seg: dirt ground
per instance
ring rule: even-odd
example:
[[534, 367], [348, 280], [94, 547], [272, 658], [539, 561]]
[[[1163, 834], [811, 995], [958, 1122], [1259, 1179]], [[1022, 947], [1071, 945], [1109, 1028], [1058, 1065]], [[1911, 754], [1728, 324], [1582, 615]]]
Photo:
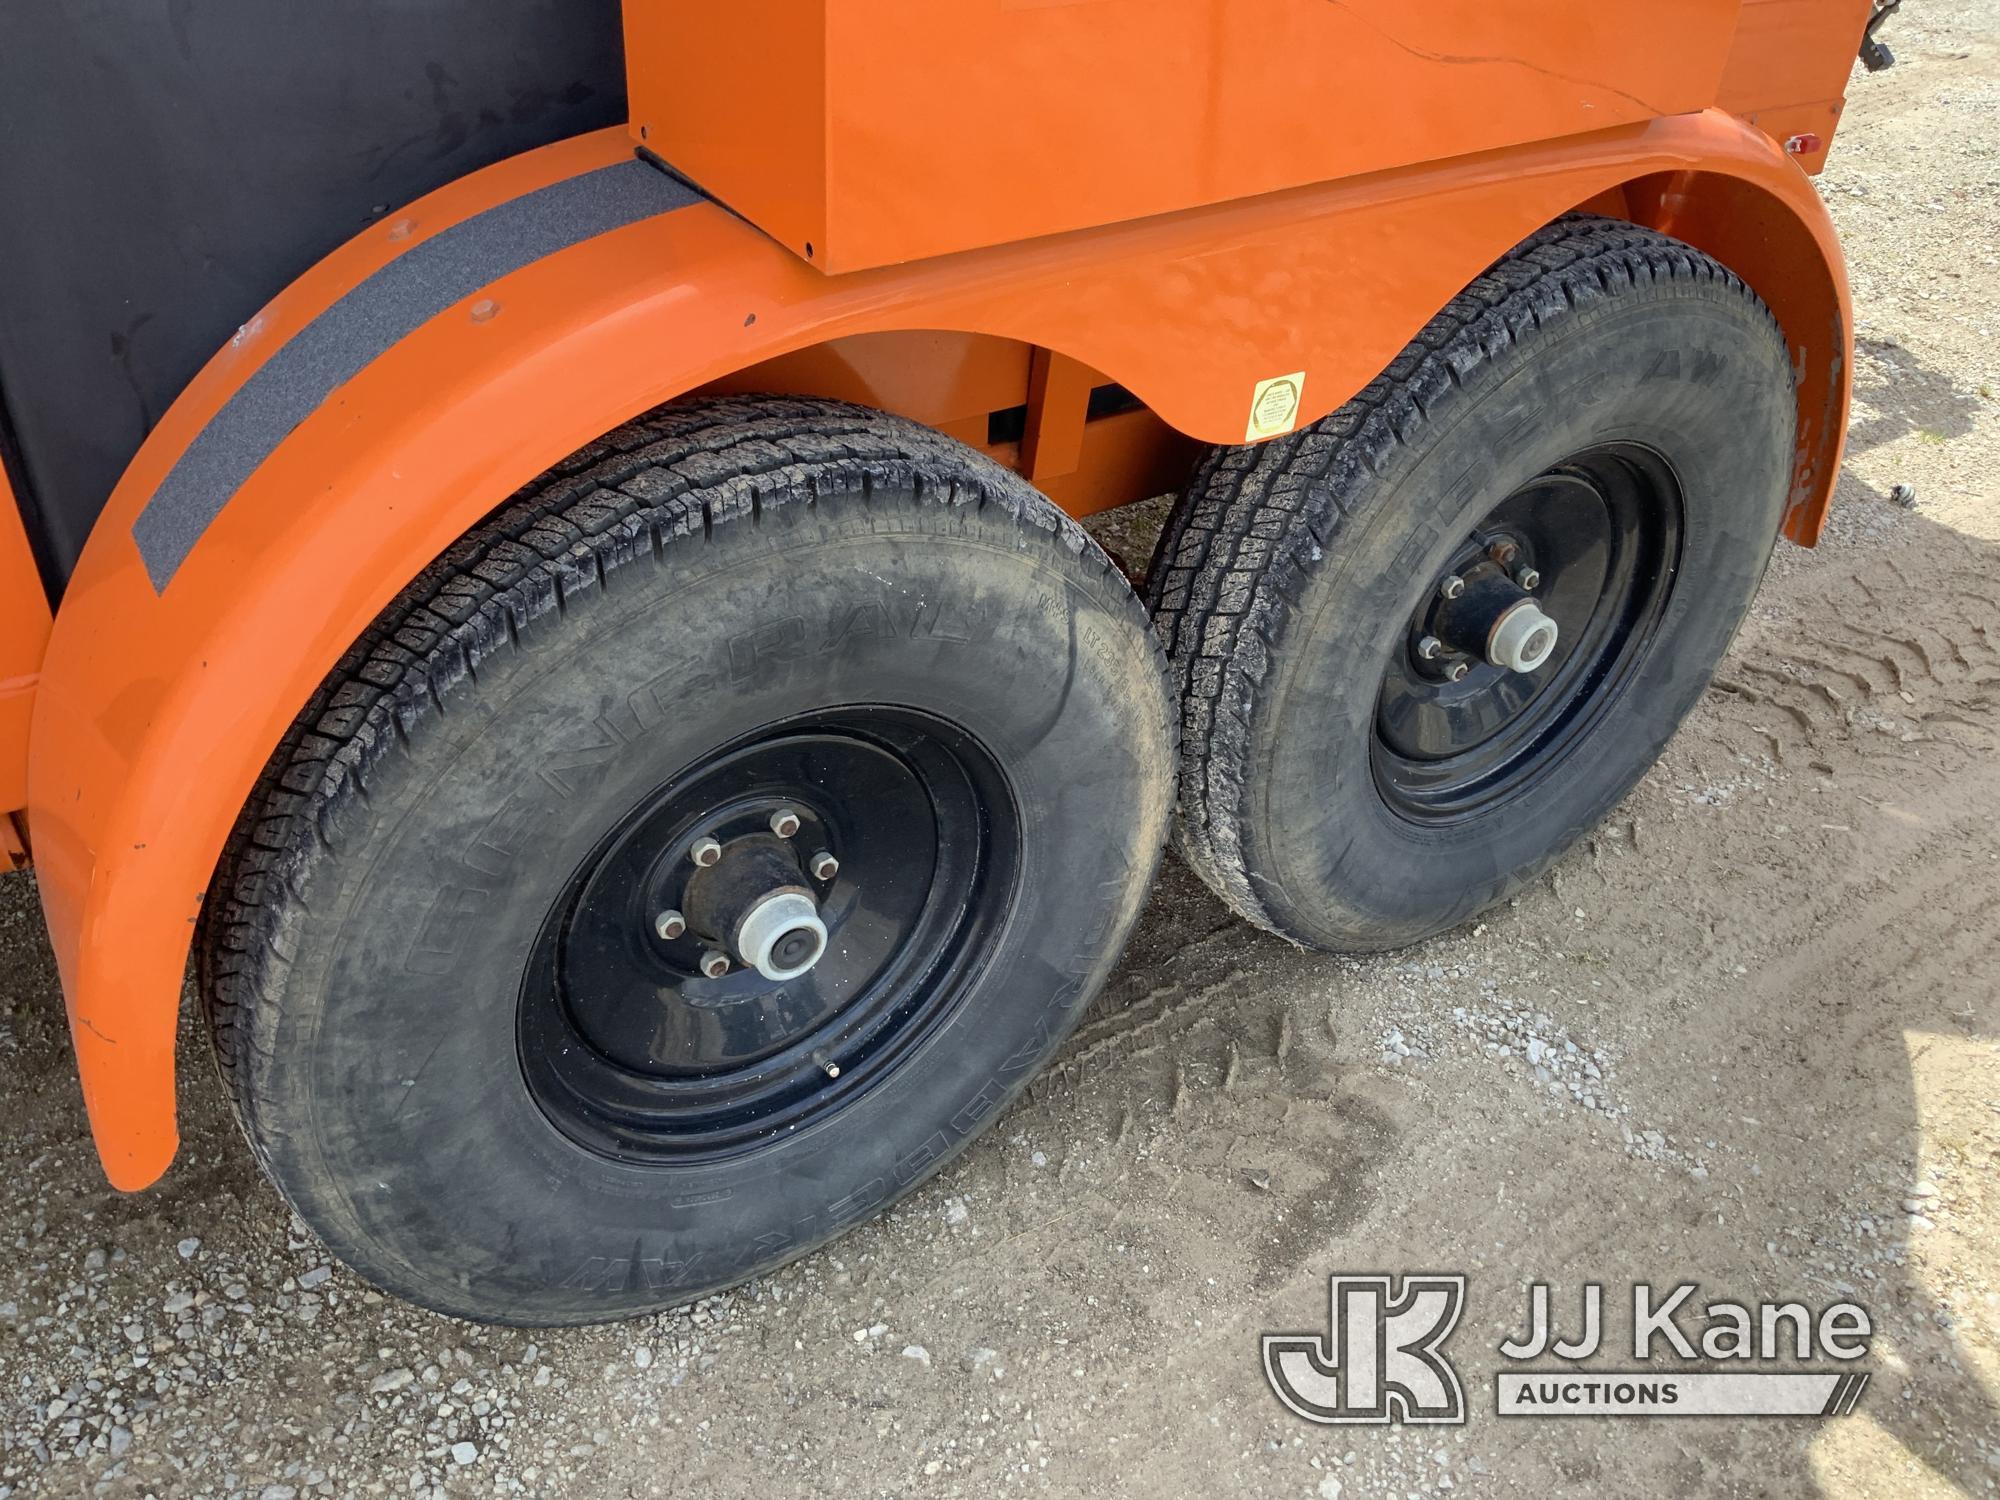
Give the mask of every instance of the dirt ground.
[[[1051, 1074], [943, 1177], [837, 1246], [731, 1294], [628, 1325], [542, 1335], [466, 1326], [381, 1299], [328, 1259], [255, 1172], [191, 1024], [184, 1039], [182, 1156], [158, 1189], [129, 1199], [105, 1188], [92, 1157], [31, 879], [0, 879], [0, 1495], [403, 1495], [1230, 1494], [1353, 1500], [1455, 1494], [1987, 1495], [2000, 1488], [2000, 593], [2000, 0], [1916, 0], [1890, 29], [1902, 66], [1856, 82], [1824, 190], [1847, 242], [1861, 318], [1854, 431], [1830, 537], [1814, 553], [1783, 546], [1752, 620], [1695, 717], [1626, 805], [1550, 877], [1476, 926], [1407, 952], [1363, 961], [1304, 954], [1235, 922], [1171, 859], [1124, 964]], [[1707, 1297], [1861, 1301], [1877, 1323], [1862, 1406], [1845, 1419], [1500, 1421], [1491, 1410], [1497, 1341], [1521, 1326], [1525, 1282], [1553, 1281], [1559, 1310], [1591, 1279], [1619, 1306], [1631, 1281], [1699, 1281]], [[1471, 1392], [1471, 1421], [1452, 1428], [1312, 1427], [1281, 1409], [1259, 1372], [1260, 1331], [1324, 1328], [1331, 1271], [1464, 1271], [1469, 1309], [1449, 1348]]]

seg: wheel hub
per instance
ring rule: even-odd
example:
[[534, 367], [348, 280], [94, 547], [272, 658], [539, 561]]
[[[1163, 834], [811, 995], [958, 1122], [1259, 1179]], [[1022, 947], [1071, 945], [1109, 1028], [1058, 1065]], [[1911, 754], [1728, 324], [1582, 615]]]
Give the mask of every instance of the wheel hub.
[[[691, 938], [706, 944], [705, 954], [718, 953], [774, 982], [794, 979], [808, 972], [825, 952], [829, 932], [820, 915], [817, 896], [789, 841], [773, 833], [759, 832], [717, 845], [717, 857], [708, 865], [696, 865], [677, 909], [685, 913]], [[797, 814], [786, 808], [788, 820], [774, 813], [769, 822], [797, 830], [801, 825]], [[704, 961], [702, 970], [707, 975], [713, 963]]]
[[[1424, 612], [1422, 642], [1435, 642], [1438, 647], [1419, 658], [1447, 680], [1462, 680], [1466, 673], [1453, 674], [1462, 657], [1478, 657], [1497, 668], [1529, 674], [1544, 665], [1553, 653], [1560, 634], [1558, 624], [1547, 615], [1521, 580], [1541, 581], [1538, 571], [1524, 567], [1510, 571], [1489, 558], [1464, 572], [1448, 574], [1431, 593], [1435, 602]], [[1501, 550], [1492, 544], [1488, 552]]]
[[736, 945], [739, 958], [770, 980], [792, 979], [808, 971], [825, 950], [828, 935], [810, 895], [796, 889], [772, 892], [751, 909], [737, 929]]
[[1679, 548], [1681, 500], [1671, 469], [1651, 450], [1623, 444], [1588, 450], [1558, 464], [1508, 496], [1461, 539], [1415, 606], [1384, 676], [1377, 708], [1373, 759], [1378, 787], [1392, 811], [1419, 822], [1458, 818], [1512, 794], [1555, 765], [1616, 695], [1666, 604]]
[[1012, 901], [1020, 827], [1002, 776], [986, 751], [940, 721], [900, 710], [855, 708], [773, 727], [684, 773], [625, 817], [575, 875], [538, 939], [521, 996], [521, 1056], [530, 1087], [551, 1119], [580, 1142], [624, 1159], [723, 1155], [858, 1096], [948, 1014]]

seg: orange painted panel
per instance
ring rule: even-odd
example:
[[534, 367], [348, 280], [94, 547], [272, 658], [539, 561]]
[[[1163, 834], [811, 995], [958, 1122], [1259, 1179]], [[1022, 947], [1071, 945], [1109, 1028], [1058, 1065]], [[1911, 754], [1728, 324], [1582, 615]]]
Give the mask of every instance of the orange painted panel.
[[[826, 215], [825, 146], [826, 23], [820, 0], [706, 0], [624, 0], [623, 12], [634, 137], [710, 193], [727, 201], [747, 183], [755, 183], [760, 227], [796, 249], [822, 233]], [[930, 118], [944, 112], [933, 105], [911, 113]]]
[[1795, 158], [1808, 173], [1822, 170], [1842, 112], [1842, 99], [1874, 0], [1746, 0], [1718, 95], [1718, 106], [1736, 114], [1781, 143], [1798, 134], [1818, 137], [1817, 149], [1797, 153]]
[[955, 431], [960, 423], [969, 423], [975, 445], [983, 442], [988, 413], [1023, 403], [1028, 389], [1033, 349], [1025, 342], [959, 333], [913, 331], [862, 334], [828, 341], [800, 351], [759, 362], [702, 386], [696, 394], [781, 393], [830, 397], [901, 414], [934, 427]]
[[31, 675], [0, 681], [0, 813], [25, 808], [28, 800], [28, 747], [38, 678]]
[[0, 815], [25, 807], [27, 800], [27, 772], [30, 722], [38, 679], [51, 628], [51, 616], [46, 595], [31, 552], [13, 490], [4, 470], [0, 470]]
[[[1043, 479], [1038, 485], [1069, 514], [1081, 517], [1180, 489], [1205, 449], [1159, 421], [1153, 413], [1138, 408], [1084, 424], [1078, 436], [1078, 456], [1072, 469]], [[1018, 447], [987, 448], [989, 455], [1011, 465], [1019, 459]], [[1142, 569], [1148, 558], [1140, 556], [1121, 560]]]
[[798, 253], [833, 272], [880, 266], [1698, 110], [1713, 104], [1735, 28], [1740, 0], [1674, 0], [1673, 4], [1571, 0], [949, 0], [760, 0], [724, 5], [683, 0], [626, 0], [627, 52], [634, 134], [678, 169]]
[[1874, 0], [1743, 0], [1742, 13], [1718, 94], [1718, 106], [1747, 118], [1762, 110], [1838, 99], [1844, 93]]

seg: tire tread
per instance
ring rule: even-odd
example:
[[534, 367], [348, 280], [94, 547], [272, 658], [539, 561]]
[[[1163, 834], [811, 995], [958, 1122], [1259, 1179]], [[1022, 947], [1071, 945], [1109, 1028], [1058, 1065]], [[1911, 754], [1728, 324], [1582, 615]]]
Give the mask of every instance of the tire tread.
[[318, 871], [339, 855], [344, 823], [367, 803], [369, 783], [416, 746], [436, 722], [465, 709], [487, 663], [520, 651], [539, 621], [563, 617], [616, 589], [630, 570], [663, 565], [667, 547], [715, 546], [733, 524], [761, 525], [783, 505], [816, 506], [827, 493], [860, 494], [872, 506], [891, 494], [919, 506], [997, 507], [1012, 517], [1023, 545], [1059, 549], [1089, 576], [1113, 582], [1164, 679], [1166, 663], [1140, 606], [1109, 558], [1080, 526], [1010, 471], [932, 429], [870, 409], [819, 399], [750, 396], [689, 401], [659, 408], [606, 435], [539, 476], [429, 565], [350, 648], [302, 709], [273, 753], [225, 846], [202, 913], [197, 940], [199, 989], [218, 1070], [252, 1151], [283, 1193], [266, 1141], [276, 1126], [264, 1095], [275, 1029], [271, 1009]]
[[1173, 843], [1183, 858], [1236, 913], [1267, 931], [1294, 938], [1245, 853], [1253, 729], [1265, 697], [1259, 693], [1299, 614], [1307, 580], [1335, 555], [1343, 529], [1397, 459], [1451, 417], [1493, 362], [1586, 306], [1631, 288], [1705, 283], [1750, 303], [1776, 331], [1775, 319], [1740, 278], [1713, 259], [1668, 236], [1619, 220], [1571, 214], [1539, 231], [1473, 281], [1428, 323], [1385, 370], [1339, 409], [1305, 428], [1258, 445], [1213, 448], [1198, 465], [1161, 536], [1147, 579], [1145, 600], [1168, 653], [1171, 681], [1181, 703], [1180, 798]]

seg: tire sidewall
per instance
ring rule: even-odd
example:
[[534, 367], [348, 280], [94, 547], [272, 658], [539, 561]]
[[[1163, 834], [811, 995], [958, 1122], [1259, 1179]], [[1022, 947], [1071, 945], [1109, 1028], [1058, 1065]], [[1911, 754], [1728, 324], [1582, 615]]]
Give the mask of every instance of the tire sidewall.
[[[1608, 811], [1646, 771], [1705, 688], [1755, 593], [1776, 535], [1791, 466], [1793, 403], [1784, 345], [1760, 308], [1724, 285], [1708, 282], [1631, 289], [1584, 307], [1473, 371], [1446, 427], [1430, 430], [1366, 485], [1364, 498], [1279, 641], [1255, 723], [1244, 843], [1252, 886], [1286, 932], [1326, 947], [1359, 949], [1397, 946], [1464, 920], [1531, 878]], [[1391, 811], [1378, 789], [1370, 756], [1382, 673], [1420, 602], [1456, 546], [1509, 493], [1573, 454], [1607, 443], [1638, 443], [1667, 459], [1685, 497], [1678, 565], [1668, 602], [1618, 700], [1554, 771], [1492, 809], [1454, 823], [1416, 824]]]
[[[299, 1209], [359, 1270], [443, 1310], [498, 1321], [581, 1322], [678, 1301], [788, 1259], [884, 1206], [943, 1163], [1009, 1099], [1061, 1039], [1117, 954], [1153, 871], [1172, 796], [1171, 729], [1157, 665], [1124, 582], [1079, 547], [1025, 546], [1012, 516], [882, 496], [766, 509], [757, 525], [720, 526], [711, 545], [667, 548], [658, 566], [630, 566], [564, 615], [544, 614], [417, 734], [410, 751], [331, 834], [339, 856], [304, 895], [270, 1041], [264, 1145]], [[1021, 839], [1015, 908], [957, 1009], [906, 1063], [829, 1119], [719, 1164], [669, 1167], [615, 1162], [575, 1144], [549, 1122], [523, 1083], [515, 1013], [528, 952], [554, 899], [613, 820], [724, 742], [804, 711], [859, 702], [928, 711], [973, 735], [1010, 780]]]

